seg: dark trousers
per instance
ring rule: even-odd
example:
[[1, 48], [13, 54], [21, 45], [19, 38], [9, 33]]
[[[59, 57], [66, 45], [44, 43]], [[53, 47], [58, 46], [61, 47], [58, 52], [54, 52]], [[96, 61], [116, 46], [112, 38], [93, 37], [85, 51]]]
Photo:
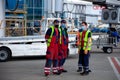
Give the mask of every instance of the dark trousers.
[[87, 54], [84, 54], [84, 50], [81, 49], [79, 54], [78, 67], [80, 70], [84, 69], [84, 71], [88, 71], [89, 69], [89, 57], [90, 55], [89, 50]]
[[[52, 67], [57, 67], [58, 65], [58, 60], [54, 60], [48, 59], [46, 61], [45, 67], [49, 67], [50, 68], [52, 66]], [[53, 64], [53, 66], [52, 65]]]
[[66, 60], [66, 58], [62, 59], [60, 59], [59, 62], [59, 66], [63, 66]]

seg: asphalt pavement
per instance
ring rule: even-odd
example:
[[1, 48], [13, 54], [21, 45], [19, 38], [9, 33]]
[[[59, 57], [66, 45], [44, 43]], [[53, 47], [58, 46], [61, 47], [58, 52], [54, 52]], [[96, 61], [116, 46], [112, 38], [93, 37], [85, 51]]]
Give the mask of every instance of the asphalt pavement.
[[68, 72], [67, 73], [63, 73], [60, 75], [53, 75], [52, 73], [47, 77], [44, 76], [44, 72], [45, 58], [41, 57], [19, 58], [14, 58], [10, 61], [6, 62], [0, 62], [0, 80], [120, 80], [120, 49], [114, 49], [113, 53], [111, 54], [104, 53], [103, 51], [99, 49], [98, 51], [95, 46], [91, 52], [90, 61], [90, 68], [92, 72], [89, 75], [85, 76], [81, 76], [80, 73], [77, 72], [77, 66], [78, 58], [78, 54], [72, 55], [70, 55], [68, 59], [67, 59], [65, 64], [64, 67]]

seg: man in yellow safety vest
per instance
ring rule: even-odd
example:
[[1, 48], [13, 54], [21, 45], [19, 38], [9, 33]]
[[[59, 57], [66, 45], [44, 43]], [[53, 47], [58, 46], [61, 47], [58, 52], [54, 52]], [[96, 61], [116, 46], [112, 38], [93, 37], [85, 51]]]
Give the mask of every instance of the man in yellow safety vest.
[[91, 50], [91, 46], [92, 42], [91, 37], [92, 35], [90, 30], [88, 30], [87, 25], [87, 23], [86, 22], [82, 22], [82, 29], [81, 27], [82, 31], [79, 31], [78, 35], [77, 33], [77, 39], [78, 43], [77, 41], [78, 45], [77, 43], [78, 47], [79, 58], [78, 63], [78, 68], [77, 72], [82, 72], [79, 74], [84, 75], [88, 75], [90, 71], [89, 68], [89, 60], [90, 52], [89, 51]]
[[50, 27], [47, 31], [45, 35], [45, 37], [47, 45], [46, 57], [46, 61], [44, 71], [45, 76], [48, 76], [49, 75], [51, 70], [51, 65], [52, 67], [53, 74], [60, 75], [61, 74], [58, 69], [58, 52], [59, 44], [61, 44], [61, 30], [59, 26], [59, 21], [58, 20], [54, 20], [53, 24], [55, 25], [51, 26]]

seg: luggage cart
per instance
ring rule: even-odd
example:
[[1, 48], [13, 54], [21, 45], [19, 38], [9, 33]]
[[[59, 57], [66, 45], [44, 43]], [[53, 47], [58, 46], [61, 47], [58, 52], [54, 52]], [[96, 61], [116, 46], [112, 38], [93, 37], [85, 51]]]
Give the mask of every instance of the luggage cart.
[[[113, 47], [116, 46], [117, 46], [117, 38], [115, 37], [110, 37], [108, 34], [104, 33], [98, 33], [94, 39], [93, 37], [93, 39], [92, 43], [93, 41], [92, 45], [96, 45], [98, 47], [96, 48], [101, 48], [105, 53], [109, 53], [109, 54], [113, 52]], [[95, 36], [94, 34], [93, 36]]]

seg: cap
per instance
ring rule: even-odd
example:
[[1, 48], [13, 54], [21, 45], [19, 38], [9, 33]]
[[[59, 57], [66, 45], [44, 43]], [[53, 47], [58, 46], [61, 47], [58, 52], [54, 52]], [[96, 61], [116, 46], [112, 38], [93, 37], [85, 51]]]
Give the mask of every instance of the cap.
[[66, 20], [61, 20], [61, 23], [66, 23]]
[[57, 20], [54, 20], [54, 23], [59, 23], [59, 20], [55, 19]]

